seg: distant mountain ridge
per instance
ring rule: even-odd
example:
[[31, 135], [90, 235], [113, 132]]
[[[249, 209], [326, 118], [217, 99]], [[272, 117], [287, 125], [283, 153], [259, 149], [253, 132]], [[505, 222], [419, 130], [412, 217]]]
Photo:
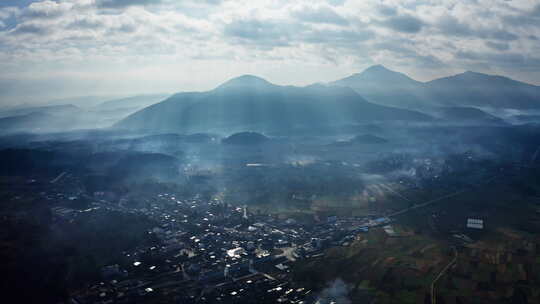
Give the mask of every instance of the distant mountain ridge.
[[139, 109], [154, 104], [163, 100], [170, 96], [169, 94], [153, 94], [149, 95], [140, 95], [117, 99], [108, 100], [98, 105], [97, 108], [101, 110], [126, 109], [135, 108]]
[[439, 103], [450, 105], [459, 105], [480, 106], [498, 108], [531, 109], [535, 109], [540, 108], [540, 87], [517, 81], [503, 76], [491, 75], [468, 71], [463, 73], [448, 77], [437, 79], [426, 83], [428, 90], [429, 97]]
[[210, 91], [178, 93], [163, 101], [135, 113], [116, 124], [115, 128], [146, 130], [154, 132], [171, 132], [188, 133], [221, 131], [232, 132], [246, 131], [269, 132], [291, 130], [298, 128], [331, 127], [337, 125], [342, 125], [378, 121], [429, 121], [432, 117], [418, 112], [378, 105], [368, 102], [352, 89], [332, 86], [318, 86], [300, 87], [275, 85], [257, 76], [245, 75], [230, 80]]
[[34, 113], [55, 114], [63, 115], [64, 114], [71, 114], [79, 112], [81, 109], [71, 104], [65, 104], [63, 105], [59, 105], [37, 106], [23, 107], [1, 111], [0, 112], [0, 117], [6, 117], [21, 116], [30, 114]]
[[502, 76], [491, 75], [468, 71], [463, 73], [426, 82], [417, 81], [404, 74], [390, 70], [380, 65], [369, 67], [362, 72], [330, 83], [330, 85], [349, 87], [353, 89], [370, 101], [384, 105], [416, 109], [424, 107], [445, 106], [466, 106], [519, 109], [540, 109], [540, 87], [518, 81]]

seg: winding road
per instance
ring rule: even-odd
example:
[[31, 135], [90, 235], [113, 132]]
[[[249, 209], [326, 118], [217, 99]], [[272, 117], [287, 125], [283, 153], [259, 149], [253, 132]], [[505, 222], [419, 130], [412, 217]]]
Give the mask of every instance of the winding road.
[[436, 299], [435, 286], [438, 280], [449, 270], [451, 266], [455, 264], [458, 258], [458, 253], [456, 248], [452, 246], [452, 248], [454, 252], [454, 257], [450, 263], [446, 265], [443, 269], [435, 278], [432, 282], [431, 287], [431, 304], [436, 304]]

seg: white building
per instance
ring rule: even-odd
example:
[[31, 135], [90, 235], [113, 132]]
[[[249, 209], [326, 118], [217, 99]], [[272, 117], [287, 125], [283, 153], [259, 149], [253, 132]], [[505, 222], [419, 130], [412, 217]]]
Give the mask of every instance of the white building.
[[484, 221], [480, 219], [471, 219], [470, 217], [467, 221], [467, 228], [476, 229], [484, 229]]

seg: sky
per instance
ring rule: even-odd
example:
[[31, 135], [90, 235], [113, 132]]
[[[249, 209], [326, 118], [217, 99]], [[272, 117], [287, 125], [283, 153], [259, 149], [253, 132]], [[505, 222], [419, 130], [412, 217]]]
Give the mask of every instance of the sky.
[[537, 0], [350, 0], [62, 0], [53, 1], [0, 0], [0, 105], [74, 96], [115, 95], [202, 90], [208, 90], [231, 78], [244, 74], [258, 75], [276, 84], [306, 85], [311, 83], [333, 81], [361, 71], [374, 64], [382, 64], [391, 69], [406, 73], [414, 79], [425, 81], [469, 70], [506, 76], [540, 86], [540, 5]]

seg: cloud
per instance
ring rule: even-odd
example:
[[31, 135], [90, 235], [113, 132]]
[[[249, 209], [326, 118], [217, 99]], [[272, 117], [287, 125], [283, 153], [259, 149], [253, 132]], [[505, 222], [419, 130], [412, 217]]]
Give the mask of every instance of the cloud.
[[382, 4], [380, 4], [379, 6], [378, 4], [377, 10], [381, 15], [388, 16], [393, 16], [397, 15], [397, 9], [394, 7]]
[[353, 48], [358, 47], [358, 43], [371, 39], [376, 35], [372, 31], [368, 30], [347, 30], [324, 29], [320, 30], [309, 31], [305, 33], [300, 37], [302, 42], [311, 43], [324, 44], [331, 45], [337, 47], [349, 47]]
[[42, 2], [35, 2], [29, 5], [23, 12], [23, 16], [27, 18], [56, 18], [68, 12], [72, 7], [72, 3], [63, 2], [59, 2], [51, 1], [47, 0]]
[[509, 41], [513, 41], [518, 39], [519, 38], [516, 34], [509, 32], [505, 30], [495, 30], [493, 31], [489, 30], [484, 32], [484, 34], [480, 34], [482, 38], [490, 38], [500, 40]]
[[523, 70], [527, 70], [531, 71], [540, 72], [540, 57], [525, 56], [522, 54], [514, 52], [496, 53], [490, 52], [468, 51], [464, 51], [456, 53], [456, 58], [470, 61], [478, 63], [490, 64], [496, 62], [499, 67], [512, 68], [518, 68]]
[[1, 1], [0, 2], [0, 8], [5, 7], [26, 7], [32, 3], [32, 2], [36, 2], [36, 0], [3, 0]]
[[440, 30], [445, 34], [455, 36], [474, 36], [474, 30], [466, 24], [461, 22], [456, 18], [450, 15], [446, 15], [440, 19], [437, 25]]
[[274, 20], [263, 20], [250, 19], [248, 20], [236, 20], [225, 25], [224, 30], [225, 36], [235, 39], [236, 41], [252, 43], [258, 43], [265, 46], [289, 46], [291, 34], [294, 32], [293, 27], [285, 23]]
[[96, 0], [96, 4], [98, 7], [111, 8], [121, 8], [130, 6], [143, 5], [152, 5], [159, 4], [163, 2], [163, 0]]
[[332, 8], [326, 7], [311, 8], [307, 7], [303, 7], [293, 13], [293, 16], [298, 19], [305, 22], [318, 23], [323, 23], [339, 25], [348, 25], [349, 23], [346, 19], [335, 12]]
[[476, 37], [484, 39], [493, 39], [506, 41], [510, 41], [517, 40], [519, 37], [515, 34], [503, 29], [499, 29], [490, 27], [483, 27], [473, 28], [468, 24], [460, 21], [456, 18], [452, 16], [443, 16], [436, 25], [440, 31], [446, 35], [452, 36], [471, 37]]
[[510, 47], [508, 43], [500, 43], [496, 42], [486, 41], [485, 43], [487, 47], [488, 47], [495, 50], [502, 51], [506, 51], [510, 49]]
[[346, 0], [327, 0], [327, 3], [332, 6], [341, 6], [345, 4]]
[[532, 9], [531, 14], [531, 16], [536, 17], [540, 17], [540, 4], [538, 4]]
[[99, 29], [105, 27], [104, 21], [101, 19], [95, 16], [79, 16], [73, 21], [69, 23], [67, 27], [73, 29], [79, 29], [86, 30]]
[[[101, 79], [107, 70], [107, 80], [99, 82], [102, 92], [113, 93], [119, 87], [136, 91], [145, 86], [173, 92], [178, 89], [208, 88], [227, 78], [247, 73], [264, 75], [278, 83], [306, 84], [310, 82], [329, 81], [358, 71], [375, 62], [389, 65], [423, 81], [476, 67], [486, 72], [507, 74], [520, 79], [538, 84], [540, 21], [540, 5], [531, 0], [509, 1], [477, 0], [471, 1], [438, 0], [406, 1], [387, 0], [381, 1], [309, 0], [286, 1], [280, 0], [71, 0], [0, 0], [0, 70], [14, 79], [25, 80], [39, 69], [45, 77], [72, 78], [82, 83], [92, 79]], [[68, 77], [58, 76], [70, 72]]]
[[410, 15], [401, 15], [399, 16], [391, 17], [383, 21], [381, 24], [396, 31], [406, 33], [419, 33], [424, 25], [424, 22], [418, 18]]
[[16, 28], [12, 30], [12, 33], [16, 35], [22, 35], [26, 34], [35, 35], [46, 35], [50, 33], [50, 29], [40, 24], [34, 23], [27, 23], [19, 25]]

